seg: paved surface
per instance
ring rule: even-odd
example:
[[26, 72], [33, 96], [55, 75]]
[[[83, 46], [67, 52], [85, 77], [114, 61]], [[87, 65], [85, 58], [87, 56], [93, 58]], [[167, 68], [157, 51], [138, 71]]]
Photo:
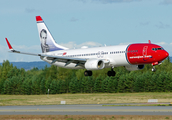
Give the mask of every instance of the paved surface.
[[94, 104], [96, 105], [49, 105], [23, 106], [0, 106], [0, 115], [172, 115], [172, 106], [106, 106], [100, 105]]

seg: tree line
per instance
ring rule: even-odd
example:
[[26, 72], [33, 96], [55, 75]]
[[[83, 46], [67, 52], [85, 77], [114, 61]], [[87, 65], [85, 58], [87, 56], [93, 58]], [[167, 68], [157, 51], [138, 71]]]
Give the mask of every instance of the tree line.
[[85, 77], [83, 69], [78, 70], [59, 68], [61, 67], [53, 66], [49, 67], [45, 66], [45, 68], [40, 70], [38, 68], [34, 68], [30, 70], [26, 71], [23, 68], [19, 69], [8, 61], [9, 60], [3, 61], [3, 65], [0, 65], [0, 94], [13, 95], [28, 95], [43, 94], [47, 94], [49, 88], [49, 94], [76, 93], [123, 93], [128, 92], [126, 93], [143, 92], [172, 92], [172, 64], [169, 59], [164, 60], [162, 64], [156, 66], [157, 72], [151, 72], [152, 65], [145, 65], [145, 68], [143, 70], [133, 71], [128, 71], [123, 67], [118, 67], [113, 69], [117, 72], [115, 77], [108, 77], [106, 74], [109, 69], [105, 69], [96, 71], [93, 71], [93, 76], [89, 77]]

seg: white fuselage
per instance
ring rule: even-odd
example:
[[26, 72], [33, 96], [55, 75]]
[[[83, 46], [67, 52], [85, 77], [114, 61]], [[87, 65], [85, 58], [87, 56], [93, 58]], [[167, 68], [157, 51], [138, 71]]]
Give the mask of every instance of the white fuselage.
[[[75, 58], [83, 58], [88, 60], [89, 59], [101, 59], [106, 60], [106, 59], [110, 61], [108, 64], [105, 64], [105, 67], [112, 67], [125, 66], [129, 65], [126, 58], [126, 50], [128, 45], [117, 45], [117, 46], [99, 47], [91, 48], [73, 49], [62, 50], [56, 51], [45, 53], [43, 54], [54, 56], [61, 56]], [[85, 68], [81, 66], [74, 67], [77, 65], [74, 63], [70, 63], [69, 65], [65, 66], [66, 63], [62, 62], [57, 62], [57, 60], [54, 64], [53, 62], [52, 65], [55, 65], [61, 67], [73, 69], [81, 69]], [[53, 60], [49, 60], [45, 57], [41, 58], [41, 59], [51, 64], [52, 61]], [[112, 53], [113, 51], [113, 55]]]

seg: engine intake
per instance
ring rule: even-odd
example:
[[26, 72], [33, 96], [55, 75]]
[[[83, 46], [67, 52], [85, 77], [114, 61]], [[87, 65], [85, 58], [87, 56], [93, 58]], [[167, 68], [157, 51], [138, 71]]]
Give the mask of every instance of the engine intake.
[[90, 59], [92, 60], [88, 60], [85, 64], [85, 68], [88, 70], [94, 70], [103, 69], [105, 67], [105, 63], [101, 60], [95, 59]]

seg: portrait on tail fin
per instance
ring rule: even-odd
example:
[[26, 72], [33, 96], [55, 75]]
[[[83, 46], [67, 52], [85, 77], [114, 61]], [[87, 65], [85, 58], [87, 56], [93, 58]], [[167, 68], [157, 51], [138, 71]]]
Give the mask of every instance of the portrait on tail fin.
[[47, 31], [44, 29], [42, 29], [40, 33], [41, 44], [41, 48], [43, 53], [49, 52], [49, 45], [47, 43]]

